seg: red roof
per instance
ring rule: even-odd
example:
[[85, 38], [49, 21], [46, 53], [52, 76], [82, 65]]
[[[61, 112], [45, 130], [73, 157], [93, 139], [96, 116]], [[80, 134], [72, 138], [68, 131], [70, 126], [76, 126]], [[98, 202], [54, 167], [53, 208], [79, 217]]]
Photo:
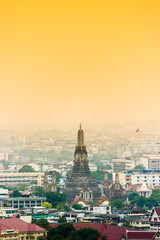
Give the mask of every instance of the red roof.
[[[126, 230], [137, 231], [136, 229], [132, 229], [118, 226], [110, 225], [105, 225], [104, 229], [103, 230], [103, 236], [104, 236], [109, 240], [120, 240], [124, 235], [126, 238]], [[98, 223], [75, 223], [73, 224], [76, 230], [79, 230], [85, 228], [91, 228], [99, 231], [100, 232], [102, 231], [103, 225], [104, 224]], [[56, 227], [59, 225], [57, 224], [50, 224], [51, 227]]]
[[15, 218], [19, 216], [19, 212], [15, 213], [12, 217], [11, 215], [11, 219]]
[[6, 219], [0, 219], [0, 232], [3, 231], [5, 231], [11, 229], [16, 229], [14, 230], [18, 229], [19, 232], [43, 232], [47, 231], [47, 230], [35, 224], [27, 223], [24, 221], [20, 219], [16, 218], [10, 218]]
[[127, 238], [128, 240], [131, 239], [129, 240], [134, 239], [141, 239], [146, 240], [144, 239], [148, 240], [146, 239], [151, 240], [152, 240], [155, 234], [156, 234], [155, 232], [143, 231], [127, 231]]
[[156, 207], [154, 208], [158, 216], [160, 216], [160, 207]]

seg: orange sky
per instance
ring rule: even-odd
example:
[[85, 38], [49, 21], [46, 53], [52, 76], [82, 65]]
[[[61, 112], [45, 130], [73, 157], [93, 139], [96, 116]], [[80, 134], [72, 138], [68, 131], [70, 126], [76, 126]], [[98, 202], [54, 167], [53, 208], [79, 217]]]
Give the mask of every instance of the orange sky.
[[159, 105], [160, 101], [160, 0], [111, 0], [97, 1], [43, 0], [0, 0], [0, 7], [0, 123], [28, 123], [61, 125], [65, 123], [76, 124], [80, 122], [96, 122], [103, 123], [109, 121], [156, 119], [160, 119]]

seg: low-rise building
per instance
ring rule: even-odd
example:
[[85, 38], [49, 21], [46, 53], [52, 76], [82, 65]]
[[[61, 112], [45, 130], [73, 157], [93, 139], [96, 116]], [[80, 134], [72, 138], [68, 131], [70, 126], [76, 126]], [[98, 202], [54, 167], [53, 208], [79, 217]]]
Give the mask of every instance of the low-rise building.
[[0, 207], [0, 218], [7, 218], [12, 216], [19, 211], [17, 210], [19, 209], [8, 207]]
[[155, 231], [159, 231], [160, 227], [160, 207], [154, 207], [152, 210], [152, 211], [149, 217], [150, 227], [150, 229]]
[[10, 174], [6, 173], [0, 173], [0, 185], [13, 186], [29, 184], [31, 185], [34, 184], [38, 186], [39, 186], [43, 185], [44, 177], [44, 173], [37, 172], [31, 173], [14, 173]]
[[134, 185], [139, 185], [143, 184], [144, 181], [149, 187], [151, 186], [155, 187], [153, 186], [160, 186], [160, 172], [155, 172], [151, 170], [147, 170], [149, 171], [137, 172], [132, 173], [131, 178], [131, 184]]
[[11, 198], [5, 199], [7, 198], [1, 198], [0, 201], [1, 206], [5, 203], [9, 205], [10, 207], [15, 208], [16, 208], [20, 209], [30, 207], [35, 207], [42, 206], [43, 202], [47, 201], [45, 197], [31, 197], [27, 198], [19, 197], [17, 198]]
[[20, 219], [16, 218], [10, 218], [6, 219], [0, 219], [0, 239], [3, 240], [8, 240], [12, 239], [17, 240], [26, 240], [24, 239], [31, 240], [36, 240], [40, 237], [42, 237], [45, 239], [47, 231], [47, 230], [35, 224], [28, 223]]

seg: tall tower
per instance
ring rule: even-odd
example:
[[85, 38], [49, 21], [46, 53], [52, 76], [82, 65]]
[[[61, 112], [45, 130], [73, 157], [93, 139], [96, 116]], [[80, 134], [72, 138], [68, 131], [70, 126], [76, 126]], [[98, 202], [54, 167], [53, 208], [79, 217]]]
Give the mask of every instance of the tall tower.
[[56, 181], [56, 176], [54, 171], [53, 170], [52, 177], [52, 186], [51, 191], [53, 192], [57, 192]]
[[104, 190], [103, 191], [106, 196], [109, 197], [109, 185], [108, 176], [107, 169], [105, 169], [104, 176]]
[[96, 179], [92, 177], [88, 164], [88, 157], [86, 147], [84, 144], [84, 131], [82, 130], [81, 123], [78, 131], [77, 142], [77, 146], [75, 147], [74, 158], [74, 164], [71, 175], [69, 178], [67, 178], [65, 186], [63, 191], [66, 195], [68, 203], [69, 202], [73, 201], [75, 197], [80, 195], [80, 192], [84, 190], [87, 182], [87, 186], [88, 190], [92, 192], [92, 194], [88, 200], [88, 202], [95, 202], [99, 199], [101, 195], [101, 191], [96, 183]]
[[123, 194], [124, 194], [124, 190], [119, 181], [119, 176], [118, 171], [115, 176], [115, 183], [113, 184], [112, 185], [110, 189], [110, 195], [109, 197], [112, 202], [112, 200], [121, 199]]
[[44, 176], [44, 183], [43, 188], [46, 193], [49, 189], [48, 186], [48, 175], [47, 171], [45, 171]]

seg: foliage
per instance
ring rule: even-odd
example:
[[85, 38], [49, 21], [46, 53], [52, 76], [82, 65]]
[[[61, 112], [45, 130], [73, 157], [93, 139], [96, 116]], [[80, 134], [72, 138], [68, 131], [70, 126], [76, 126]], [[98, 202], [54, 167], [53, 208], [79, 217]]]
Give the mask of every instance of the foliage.
[[13, 191], [13, 193], [11, 193], [9, 197], [11, 198], [22, 197], [22, 195], [18, 190], [14, 190], [16, 191]]
[[9, 204], [7, 203], [3, 203], [2, 207], [9, 207]]
[[27, 172], [25, 173], [30, 172], [35, 172], [35, 171], [32, 167], [28, 165], [24, 165], [19, 171], [21, 173]]
[[[96, 180], [103, 181], [104, 179], [104, 171], [96, 170], [98, 171], [93, 171], [92, 174], [92, 176], [96, 178]], [[108, 172], [107, 171], [108, 176], [108, 180], [111, 181], [112, 179], [112, 174]]]
[[43, 187], [39, 186], [35, 186], [34, 189], [33, 195], [40, 197], [44, 197], [46, 194], [43, 189]]
[[[54, 228], [51, 228], [48, 232], [48, 234], [47, 239], [50, 240], [98, 240], [99, 234], [97, 230], [89, 228], [85, 228], [75, 231], [73, 224], [69, 223], [61, 223], [63, 224], [59, 224], [58, 227]], [[101, 238], [104, 240], [107, 238], [103, 237]]]
[[59, 223], [66, 223], [67, 222], [66, 217], [64, 214], [63, 216], [59, 217], [58, 222]]
[[135, 197], [139, 196], [137, 192], [132, 192], [134, 193], [131, 193], [125, 197], [127, 198], [128, 196], [129, 201], [133, 200]]
[[111, 207], [114, 208], [119, 209], [124, 207], [124, 206], [123, 202], [119, 199], [115, 200], [114, 200], [110, 202]]
[[70, 239], [73, 240], [85, 240], [83, 239], [88, 240], [98, 240], [99, 234], [97, 230], [89, 228], [85, 228], [81, 229], [77, 231], [75, 231], [73, 235]]
[[2, 160], [1, 161], [1, 162], [5, 169], [7, 168], [10, 163], [10, 161]]
[[139, 196], [135, 197], [132, 201], [131, 199], [131, 204], [136, 204], [138, 208], [138, 209], [142, 209], [145, 205], [146, 204], [146, 200], [147, 198], [142, 196]]
[[118, 226], [118, 223], [114, 222], [110, 222], [110, 225]]
[[130, 222], [124, 222], [122, 225], [123, 227], [132, 228], [132, 224], [131, 226]]
[[67, 204], [63, 202], [60, 203], [56, 206], [57, 210], [64, 210], [68, 212], [69, 210], [70, 212], [70, 206]]
[[[56, 182], [59, 182], [59, 179], [62, 177], [60, 173], [55, 171], [54, 170], [56, 177]], [[48, 174], [48, 175], [52, 175], [53, 173], [53, 171], [49, 171]]]
[[44, 207], [48, 209], [52, 208], [52, 204], [48, 202], [43, 202], [42, 207]]
[[73, 204], [72, 207], [73, 208], [76, 210], [80, 210], [84, 207], [80, 204]]
[[49, 224], [47, 220], [47, 218], [46, 220], [43, 216], [40, 220], [33, 219], [32, 222], [33, 223], [34, 223], [47, 230], [51, 229], [49, 228]]
[[48, 233], [47, 240], [59, 240], [69, 238], [75, 230], [74, 226], [72, 225], [74, 224], [68, 223], [62, 223], [64, 224], [59, 224], [58, 227], [54, 228], [51, 228]]
[[61, 193], [63, 194], [61, 194], [57, 192], [58, 193], [52, 192], [47, 192], [46, 194], [47, 202], [51, 203], [53, 205], [51, 206], [55, 208], [58, 204], [66, 201], [66, 197], [65, 194]]
[[142, 164], [140, 164], [136, 166], [135, 165], [134, 169], [138, 169], [142, 170], [146, 169], [144, 165]]

